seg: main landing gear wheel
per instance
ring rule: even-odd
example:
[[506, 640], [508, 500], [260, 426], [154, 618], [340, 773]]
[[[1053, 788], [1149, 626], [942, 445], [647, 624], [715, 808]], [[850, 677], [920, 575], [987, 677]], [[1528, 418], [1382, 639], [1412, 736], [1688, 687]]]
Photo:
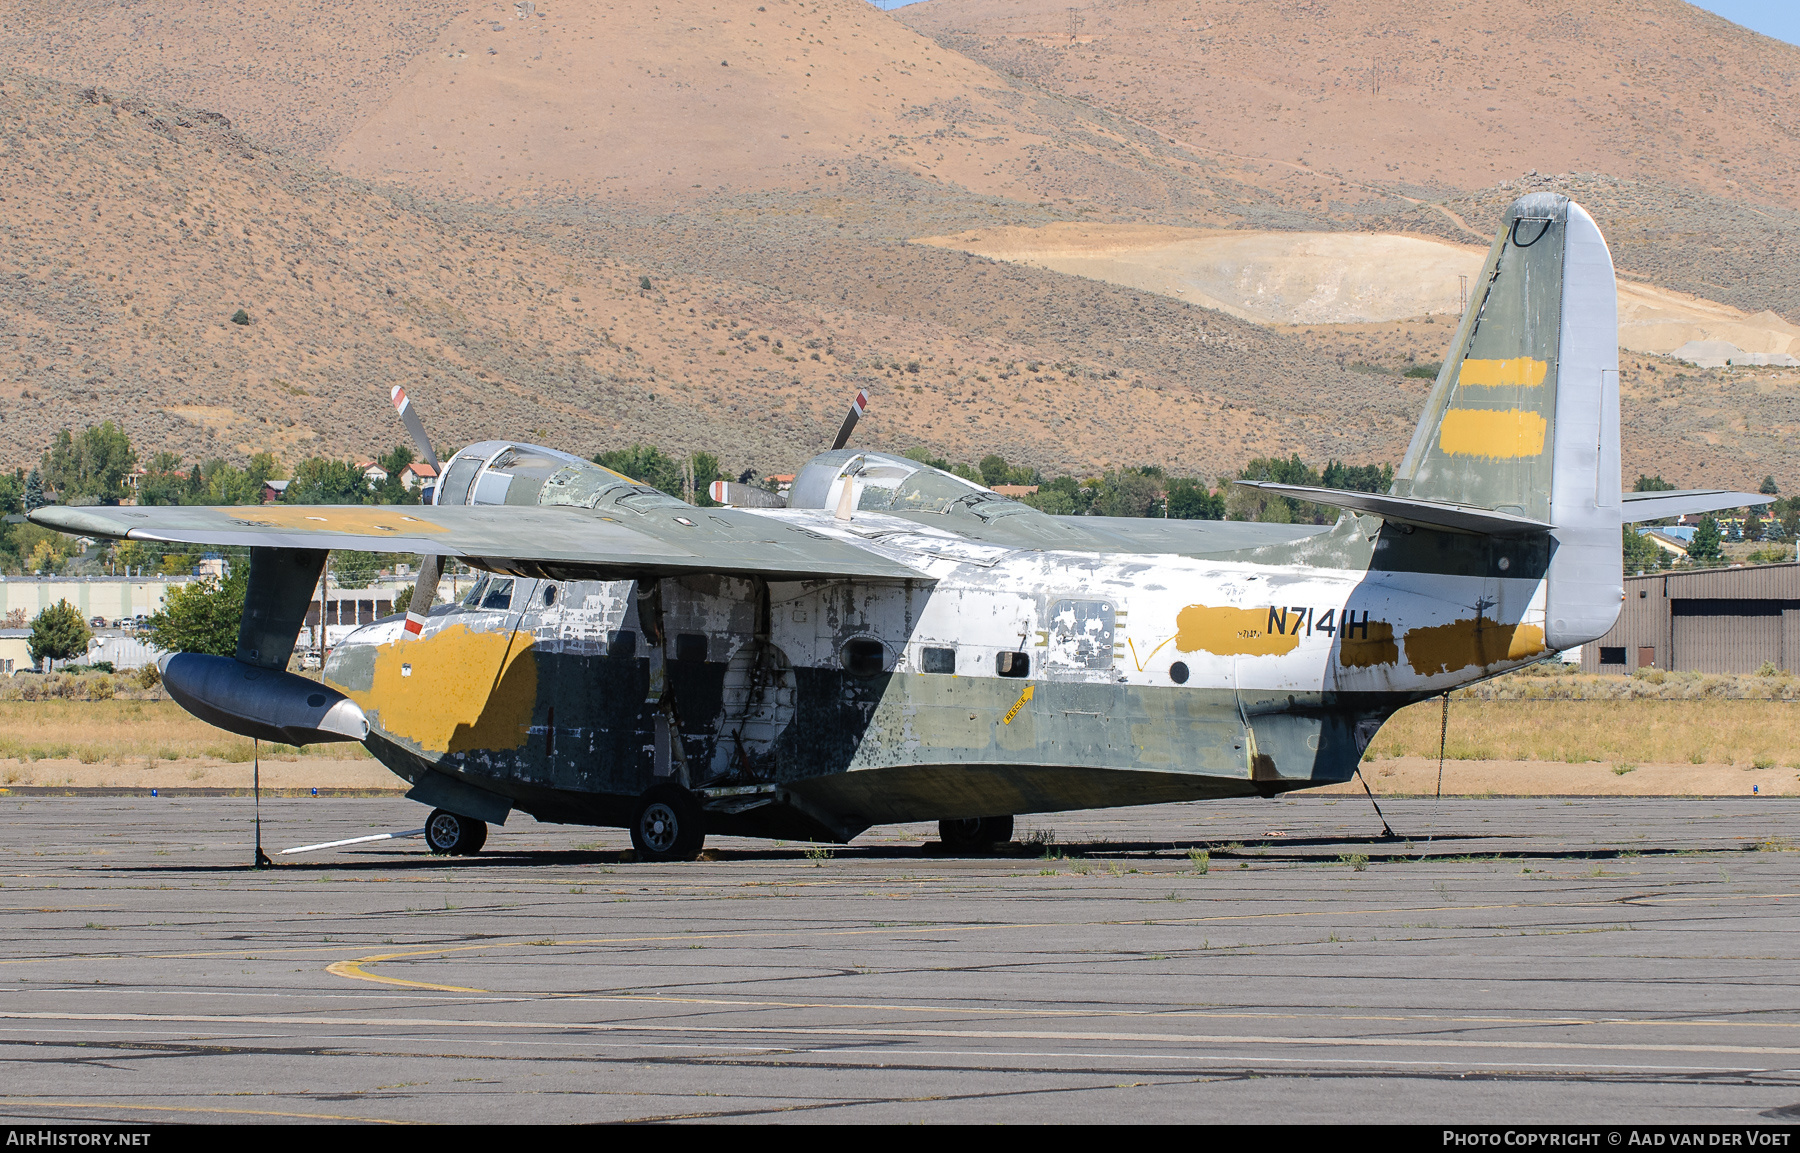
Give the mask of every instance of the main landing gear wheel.
[[436, 855], [473, 855], [480, 851], [486, 840], [487, 826], [484, 822], [436, 808], [429, 816], [425, 828], [425, 838], [430, 851]]
[[629, 832], [639, 860], [650, 861], [693, 860], [705, 845], [704, 815], [696, 799], [684, 789], [670, 784], [656, 785], [640, 797], [634, 812]]
[[940, 820], [939, 824], [940, 840], [945, 848], [956, 852], [983, 853], [990, 851], [996, 843], [1009, 843], [1013, 833], [1013, 816], [1004, 816]]

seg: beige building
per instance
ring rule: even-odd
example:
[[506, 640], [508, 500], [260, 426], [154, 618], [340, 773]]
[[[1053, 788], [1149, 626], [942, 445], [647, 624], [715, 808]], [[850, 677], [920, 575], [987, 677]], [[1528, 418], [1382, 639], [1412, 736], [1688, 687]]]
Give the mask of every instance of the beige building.
[[158, 577], [55, 577], [13, 576], [0, 578], [0, 623], [19, 611], [27, 623], [45, 609], [64, 599], [76, 607], [85, 621], [100, 616], [109, 622], [161, 611], [169, 589], [199, 578], [190, 576]]
[[0, 675], [10, 675], [16, 672], [31, 669], [33, 665], [29, 651], [29, 629], [0, 629]]

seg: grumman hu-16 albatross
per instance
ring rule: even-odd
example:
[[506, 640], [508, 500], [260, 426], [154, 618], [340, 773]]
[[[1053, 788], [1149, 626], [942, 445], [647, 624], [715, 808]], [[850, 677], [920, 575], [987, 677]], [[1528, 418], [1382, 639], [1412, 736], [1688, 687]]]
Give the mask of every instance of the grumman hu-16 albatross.
[[[169, 693], [198, 717], [243, 735], [296, 744], [357, 739], [431, 807], [426, 839], [435, 852], [472, 853], [514, 807], [546, 821], [627, 827], [642, 858], [693, 858], [707, 832], [843, 842], [875, 824], [939, 819], [946, 846], [970, 851], [1010, 837], [1013, 814], [1274, 793], [1350, 779], [1368, 741], [1397, 708], [1601, 637], [1621, 611], [1621, 523], [1758, 503], [1765, 498], [1712, 490], [1621, 495], [1615, 280], [1609, 252], [1591, 216], [1561, 195], [1533, 194], [1511, 205], [1389, 494], [1259, 484], [1264, 491], [1341, 508], [1333, 526], [1051, 516], [911, 459], [843, 448], [862, 398], [833, 449], [805, 465], [786, 500], [725, 484], [726, 508], [698, 508], [571, 454], [509, 441], [475, 443], [451, 458], [429, 507], [41, 508], [31, 519], [64, 532], [123, 539], [250, 546], [253, 566], [235, 658], [178, 654], [163, 669]], [[319, 683], [285, 671], [329, 549], [421, 553], [413, 613], [363, 627], [331, 652]], [[434, 605], [440, 557], [456, 557], [485, 573], [458, 605]], [[401, 414], [427, 459], [435, 461], [417, 416], [396, 388]]]

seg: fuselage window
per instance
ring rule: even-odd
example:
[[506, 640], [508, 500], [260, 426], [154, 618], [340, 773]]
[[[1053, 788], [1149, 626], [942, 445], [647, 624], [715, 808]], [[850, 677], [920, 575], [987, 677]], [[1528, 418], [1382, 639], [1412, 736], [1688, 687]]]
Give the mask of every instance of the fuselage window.
[[635, 658], [637, 654], [637, 644], [638, 636], [636, 632], [631, 630], [620, 630], [615, 635], [608, 647], [608, 656], [614, 658]]
[[859, 677], [871, 677], [879, 675], [884, 671], [886, 656], [885, 648], [880, 641], [868, 638], [857, 638], [846, 642], [841, 652], [841, 659], [844, 667], [851, 675]]
[[921, 652], [921, 668], [923, 672], [937, 674], [954, 674], [956, 670], [956, 649], [948, 647], [924, 647]]
[[558, 594], [556, 585], [552, 583], [546, 583], [543, 589], [542, 598], [542, 602], [545, 607], [552, 607], [556, 602]]
[[491, 580], [479, 607], [490, 610], [508, 610], [511, 606], [514, 581], [509, 578], [500, 578]]
[[700, 663], [706, 661], [708, 646], [705, 634], [687, 633], [676, 634], [675, 659], [682, 662]]
[[996, 654], [996, 671], [999, 676], [1004, 677], [1022, 678], [1029, 675], [1030, 659], [1028, 653], [1003, 651]]

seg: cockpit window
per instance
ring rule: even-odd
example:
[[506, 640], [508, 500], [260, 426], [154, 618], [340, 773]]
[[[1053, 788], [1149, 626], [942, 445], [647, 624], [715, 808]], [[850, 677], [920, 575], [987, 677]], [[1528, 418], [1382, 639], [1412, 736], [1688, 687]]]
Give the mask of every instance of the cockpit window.
[[508, 577], [492, 579], [481, 601], [480, 608], [490, 610], [510, 610], [514, 581]]
[[483, 574], [464, 596], [462, 603], [465, 608], [479, 608], [488, 588], [492, 577]]

